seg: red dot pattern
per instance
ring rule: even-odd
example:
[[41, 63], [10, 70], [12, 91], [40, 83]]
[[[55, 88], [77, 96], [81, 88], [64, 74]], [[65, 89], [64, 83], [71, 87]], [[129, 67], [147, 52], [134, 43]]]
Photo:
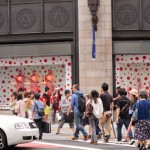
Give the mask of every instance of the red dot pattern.
[[132, 90], [133, 88], [138, 90], [139, 91], [141, 90], [139, 89], [144, 89], [148, 91], [149, 94], [150, 90], [150, 67], [149, 69], [150, 63], [150, 55], [116, 55], [116, 59], [115, 57], [116, 63], [116, 68], [115, 66], [116, 72], [116, 86], [120, 86], [128, 91]]
[[27, 78], [31, 76], [33, 70], [36, 70], [38, 75], [40, 76], [39, 81], [39, 93], [42, 94], [44, 93], [45, 84], [44, 83], [44, 76], [48, 74], [48, 70], [51, 69], [55, 77], [54, 86], [60, 88], [61, 94], [63, 94], [65, 89], [70, 89], [71, 91], [72, 77], [72, 68], [71, 57], [69, 56], [54, 56], [52, 57], [32, 57], [12, 58], [0, 58], [0, 105], [8, 105], [12, 92], [16, 90], [15, 85], [16, 87], [15, 80], [13, 77], [18, 75], [18, 71], [21, 70], [23, 75], [25, 76], [25, 80], [24, 87], [25, 85], [25, 90], [28, 91], [30, 90], [29, 78]]

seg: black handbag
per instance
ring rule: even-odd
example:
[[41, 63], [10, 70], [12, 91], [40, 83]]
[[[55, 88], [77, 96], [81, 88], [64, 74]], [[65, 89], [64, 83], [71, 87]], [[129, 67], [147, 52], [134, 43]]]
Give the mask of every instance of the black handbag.
[[84, 126], [89, 125], [89, 117], [85, 116], [82, 120], [82, 125]]
[[43, 133], [51, 133], [51, 123], [43, 122], [42, 121], [42, 125]]
[[64, 115], [65, 123], [69, 123], [74, 121], [74, 113], [72, 112], [70, 112], [68, 116], [67, 113], [64, 113]]

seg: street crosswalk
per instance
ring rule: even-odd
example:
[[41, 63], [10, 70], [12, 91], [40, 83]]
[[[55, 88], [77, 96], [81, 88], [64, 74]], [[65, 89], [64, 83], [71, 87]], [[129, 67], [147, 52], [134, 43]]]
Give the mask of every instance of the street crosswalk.
[[18, 148], [20, 147], [21, 149], [26, 148], [30, 148], [31, 150], [31, 148], [35, 149], [39, 148], [38, 149], [42, 148], [43, 149], [53, 149], [66, 148], [80, 150], [102, 150], [104, 149], [95, 148], [91, 148], [84, 146], [85, 147], [81, 146], [70, 145], [72, 144], [68, 145], [64, 144], [60, 144], [45, 142], [39, 141], [35, 141], [33, 142], [24, 144], [20, 144], [15, 147], [19, 147]]
[[39, 148], [48, 149], [58, 148], [61, 146], [56, 145], [48, 144], [50, 143], [46, 144], [44, 143], [46, 142], [39, 141], [36, 141], [32, 142], [23, 144], [19, 144], [15, 147], [23, 149], [24, 148], [28, 148], [33, 149], [31, 148], [35, 149]]
[[[104, 150], [99, 148], [96, 147], [92, 148], [93, 147], [88, 147], [88, 144], [85, 144], [84, 147], [82, 143], [82, 146], [80, 144], [76, 145], [71, 144], [73, 143], [67, 144], [59, 144], [50, 142], [38, 141], [34, 141], [34, 142], [23, 144], [19, 144], [15, 147], [23, 149], [23, 148], [38, 149], [36, 148], [41, 149], [39, 148], [46, 149], [59, 149], [64, 148], [83, 150]], [[135, 147], [135, 145], [129, 145], [129, 143], [115, 144], [117, 143], [113, 140], [111, 141], [105, 145], [113, 145], [117, 147], [117, 146], [130, 147]], [[80, 140], [77, 141], [80, 142], [81, 144], [81, 142], [88, 143], [90, 142], [90, 140], [86, 141]], [[104, 141], [98, 141], [98, 145], [105, 144], [105, 143], [102, 142]]]
[[[107, 143], [105, 143], [101, 140], [97, 142], [99, 143], [97, 144], [103, 144], [112, 145], [119, 146], [132, 147], [137, 147], [134, 145], [129, 145], [129, 142], [123, 142], [120, 144], [116, 144], [117, 141], [115, 140], [111, 140]], [[90, 141], [91, 140], [86, 141], [82, 140], [77, 140], [80, 142], [84, 142], [89, 143]]]

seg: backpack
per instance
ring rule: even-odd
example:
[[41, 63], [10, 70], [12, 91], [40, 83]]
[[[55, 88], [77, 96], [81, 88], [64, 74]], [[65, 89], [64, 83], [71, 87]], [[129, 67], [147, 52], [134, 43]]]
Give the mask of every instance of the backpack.
[[129, 101], [127, 101], [127, 105], [126, 103], [122, 109], [121, 109], [120, 113], [123, 115], [124, 115], [128, 114], [129, 108]]
[[77, 95], [78, 99], [78, 108], [79, 112], [83, 113], [84, 111], [85, 113], [86, 107], [86, 100], [84, 96], [82, 95], [77, 94], [79, 93], [75, 93], [73, 94]]
[[43, 117], [45, 114], [44, 109], [43, 108], [39, 108], [35, 102], [34, 102], [37, 109], [37, 112], [39, 116]]

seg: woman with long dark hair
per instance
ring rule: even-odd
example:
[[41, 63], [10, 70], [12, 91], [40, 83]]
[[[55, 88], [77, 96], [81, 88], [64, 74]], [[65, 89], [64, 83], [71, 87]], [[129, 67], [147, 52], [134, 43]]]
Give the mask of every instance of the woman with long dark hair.
[[100, 118], [103, 112], [103, 107], [101, 99], [100, 100], [98, 91], [94, 90], [92, 90], [90, 96], [91, 94], [91, 98], [90, 101], [87, 105], [87, 113], [88, 111], [87, 115], [89, 116], [89, 121], [91, 128], [92, 132], [90, 145], [91, 144], [92, 144], [96, 145], [97, 143], [96, 127], [98, 124]]

